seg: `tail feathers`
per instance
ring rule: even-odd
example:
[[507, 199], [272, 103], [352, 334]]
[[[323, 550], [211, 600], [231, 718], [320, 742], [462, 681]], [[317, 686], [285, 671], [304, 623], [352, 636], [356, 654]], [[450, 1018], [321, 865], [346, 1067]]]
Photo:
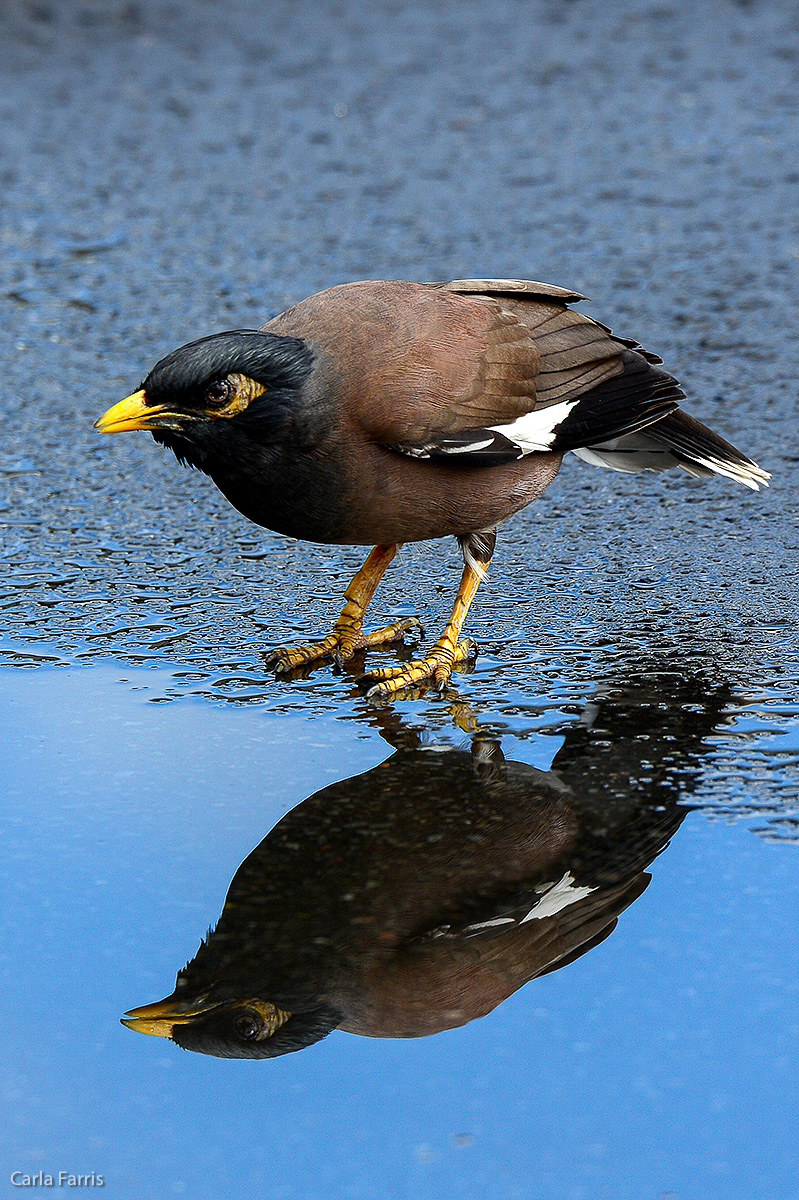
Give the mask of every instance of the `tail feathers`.
[[755, 490], [767, 485], [771, 475], [730, 443], [685, 412], [680, 411], [670, 414], [647, 431], [656, 441], [672, 450], [681, 466], [690, 471], [691, 467], [703, 469], [704, 473], [725, 475]]
[[644, 470], [661, 471], [678, 466], [694, 477], [726, 476], [754, 490], [767, 486], [770, 474], [720, 436], [683, 411], [674, 411], [639, 432], [594, 445], [589, 449], [576, 449], [573, 453], [590, 464], [627, 472]]

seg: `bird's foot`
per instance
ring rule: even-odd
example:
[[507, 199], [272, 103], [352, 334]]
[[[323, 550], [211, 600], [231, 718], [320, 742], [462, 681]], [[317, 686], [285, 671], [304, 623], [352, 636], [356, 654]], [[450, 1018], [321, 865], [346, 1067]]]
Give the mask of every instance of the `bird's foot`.
[[413, 628], [423, 634], [421, 622], [415, 617], [397, 619], [381, 629], [365, 633], [362, 629], [348, 625], [335, 628], [330, 634], [316, 642], [293, 647], [278, 647], [267, 654], [265, 661], [267, 669], [273, 670], [278, 674], [285, 674], [302, 667], [316, 660], [329, 657], [339, 666], [352, 657], [355, 652], [373, 646], [402, 641], [406, 632]]
[[453, 645], [447, 638], [437, 642], [423, 658], [412, 660], [403, 666], [376, 669], [363, 676], [359, 683], [366, 688], [366, 696], [371, 702], [389, 699], [409, 689], [415, 689], [421, 683], [435, 686], [440, 692], [445, 689], [455, 666], [473, 660], [477, 654], [477, 647], [473, 639], [467, 638]]

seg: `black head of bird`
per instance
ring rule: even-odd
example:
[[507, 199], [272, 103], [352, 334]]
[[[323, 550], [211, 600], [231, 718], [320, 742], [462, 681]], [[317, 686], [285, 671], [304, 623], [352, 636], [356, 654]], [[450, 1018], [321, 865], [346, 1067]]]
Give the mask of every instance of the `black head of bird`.
[[271, 1057], [311, 1045], [335, 1028], [372, 1037], [417, 1037], [456, 1027], [486, 1014], [529, 980], [570, 963], [610, 935], [621, 912], [641, 894], [651, 878], [644, 870], [680, 826], [705, 737], [719, 720], [727, 692], [671, 673], [663, 681], [631, 684], [593, 706], [594, 726], [582, 722], [571, 727], [549, 773], [504, 758], [496, 741], [477, 737], [470, 750], [403, 748], [375, 769], [323, 789], [289, 812], [243, 862], [232, 881], [220, 919], [165, 1000], [129, 1011], [124, 1023], [138, 1031], [169, 1037], [183, 1047], [222, 1057]]
[[173, 449], [180, 460], [212, 474], [227, 460], [235, 471], [245, 471], [249, 451], [255, 446], [266, 452], [291, 435], [294, 396], [312, 369], [312, 355], [301, 339], [277, 337], [257, 330], [236, 330], [199, 339], [165, 356], [152, 369], [138, 391], [107, 412], [97, 424], [103, 430], [149, 429], [156, 441]]
[[454, 666], [470, 657], [474, 644], [459, 637], [466, 613], [492, 558], [497, 525], [539, 496], [553, 479], [567, 450], [594, 465], [625, 471], [681, 468], [695, 476], [724, 475], [757, 491], [769, 475], [724, 439], [679, 409], [684, 393], [656, 356], [568, 306], [583, 297], [553, 285], [511, 280], [462, 280], [444, 284], [369, 282], [342, 285], [308, 298], [256, 331], [231, 331], [190, 343], [159, 361], [138, 391], [106, 412], [96, 424], [104, 432], [147, 429], [182, 459], [209, 474], [231, 503], [251, 520], [279, 532], [316, 542], [375, 545], [344, 594], [346, 602], [330, 634], [304, 647], [275, 649], [269, 659], [277, 671], [288, 671], [325, 656], [344, 661], [358, 649], [401, 637], [414, 621], [402, 620], [369, 634], [362, 631], [363, 614], [400, 543], [450, 535], [459, 539], [465, 566], [450, 620], [429, 653], [402, 666], [371, 671], [369, 695], [381, 699], [428, 680], [443, 688]]

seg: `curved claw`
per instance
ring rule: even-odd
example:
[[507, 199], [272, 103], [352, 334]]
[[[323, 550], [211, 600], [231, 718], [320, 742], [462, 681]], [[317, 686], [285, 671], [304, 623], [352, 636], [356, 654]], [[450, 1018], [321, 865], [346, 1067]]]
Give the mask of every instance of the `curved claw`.
[[359, 683], [367, 688], [366, 697], [371, 702], [389, 699], [411, 688], [418, 689], [420, 684], [434, 685], [440, 694], [447, 688], [454, 666], [474, 660], [477, 654], [477, 646], [473, 639], [466, 638], [453, 647], [437, 643], [425, 657], [413, 660], [401, 667], [379, 668], [363, 676]]
[[277, 675], [285, 674], [318, 659], [325, 657], [336, 649], [338, 642], [336, 635], [332, 634], [316, 643], [305, 644], [295, 647], [278, 647], [268, 652], [265, 658], [265, 664], [268, 670], [274, 670]]
[[372, 646], [401, 641], [408, 630], [417, 630], [423, 636], [423, 627], [417, 617], [399, 619], [380, 629], [364, 633], [347, 625], [334, 629], [332, 633], [316, 642], [292, 647], [277, 647], [267, 653], [265, 660], [266, 667], [279, 675], [286, 674], [317, 660], [330, 657], [339, 669], [357, 651]]
[[387, 644], [404, 641], [404, 634], [410, 630], [414, 630], [418, 633], [417, 642], [424, 638], [424, 629], [418, 617], [399, 618], [380, 629], [364, 634], [362, 632], [353, 645], [353, 651], [367, 648], [371, 646]]

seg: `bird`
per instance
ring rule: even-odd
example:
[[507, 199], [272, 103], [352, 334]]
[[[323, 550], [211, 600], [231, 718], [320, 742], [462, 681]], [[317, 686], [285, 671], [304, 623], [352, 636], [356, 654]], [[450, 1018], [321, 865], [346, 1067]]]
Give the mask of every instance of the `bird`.
[[336, 1029], [369, 1037], [411, 1038], [438, 1033], [482, 1017], [532, 979], [569, 964], [608, 937], [621, 914], [649, 885], [648, 865], [665, 848], [690, 810], [685, 801], [698, 784], [709, 734], [723, 721], [731, 698], [727, 683], [674, 669], [649, 671], [639, 659], [626, 678], [606, 681], [569, 728], [548, 772], [506, 758], [497, 739], [478, 730], [467, 748], [425, 744], [417, 732], [401, 728], [387, 737], [396, 750], [387, 760], [359, 775], [326, 786], [294, 807], [249, 854], [234, 875], [219, 919], [164, 1000], [129, 1010], [122, 1022], [133, 1031], [169, 1038], [182, 1048], [225, 1058], [269, 1058], [309, 1047]]
[[473, 640], [460, 637], [467, 612], [492, 559], [498, 525], [541, 495], [555, 477], [567, 451], [590, 464], [625, 472], [679, 467], [695, 477], [722, 475], [757, 491], [771, 475], [739, 450], [679, 407], [686, 395], [657, 355], [572, 307], [583, 295], [558, 286], [526, 280], [464, 279], [430, 284], [396, 279], [336, 284], [297, 303], [259, 328], [218, 332], [181, 346], [158, 361], [135, 392], [112, 407], [94, 423], [101, 432], [147, 430], [183, 463], [206, 473], [243, 516], [273, 531], [311, 542], [373, 546], [344, 593], [344, 603], [330, 633], [310, 643], [270, 650], [266, 665], [281, 675], [329, 657], [339, 666], [360, 650], [401, 639], [420, 622], [411, 616], [366, 633], [363, 616], [389, 564], [403, 543], [454, 536], [459, 542], [464, 568], [448, 622], [430, 650], [401, 665], [373, 669], [363, 677], [367, 698], [382, 702], [414, 687], [446, 687], [453, 669], [477, 653]]

